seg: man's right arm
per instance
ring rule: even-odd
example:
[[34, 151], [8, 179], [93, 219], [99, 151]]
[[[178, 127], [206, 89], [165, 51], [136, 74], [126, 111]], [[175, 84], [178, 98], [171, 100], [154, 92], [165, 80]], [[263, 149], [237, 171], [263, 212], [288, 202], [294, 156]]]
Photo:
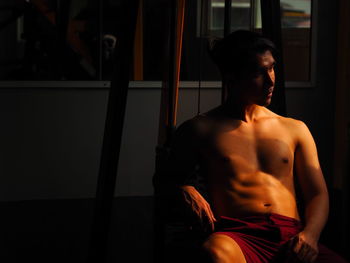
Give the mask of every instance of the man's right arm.
[[209, 203], [206, 200], [196, 189], [195, 187], [188, 185], [184, 185], [180, 187], [182, 191], [184, 199], [188, 206], [190, 207], [191, 211], [193, 211], [204, 227], [209, 226], [210, 230], [213, 231], [214, 229], [214, 224], [216, 220], [213, 213]]
[[170, 152], [170, 167], [172, 176], [176, 187], [180, 190], [183, 200], [201, 223], [203, 227], [207, 228], [208, 225], [212, 231], [214, 228], [214, 223], [216, 220], [210, 207], [210, 205], [200, 192], [199, 187], [200, 172], [199, 171], [200, 158], [199, 147], [199, 135], [195, 125], [195, 120], [192, 119], [182, 124], [176, 131], [172, 144]]
[[302, 121], [296, 121], [297, 126], [294, 129], [297, 135], [297, 144], [295, 152], [295, 173], [302, 191], [305, 203], [305, 226], [303, 230], [291, 240], [290, 245], [296, 256], [304, 262], [314, 262], [317, 257], [318, 251], [318, 240], [322, 230], [327, 220], [329, 208], [328, 193], [324, 177], [319, 163], [316, 145], [312, 136], [307, 126]]

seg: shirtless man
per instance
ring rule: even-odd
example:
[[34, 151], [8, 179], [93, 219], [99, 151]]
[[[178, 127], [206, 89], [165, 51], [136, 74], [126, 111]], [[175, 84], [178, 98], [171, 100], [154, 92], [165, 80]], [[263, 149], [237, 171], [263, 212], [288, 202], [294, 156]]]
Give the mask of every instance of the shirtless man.
[[[279, 241], [279, 245], [289, 246], [289, 262], [314, 262], [318, 254], [318, 241], [328, 215], [329, 205], [327, 189], [318, 159], [315, 142], [307, 126], [301, 121], [280, 116], [266, 108], [271, 102], [275, 81], [274, 66], [276, 62], [273, 54], [275, 50], [273, 43], [256, 33], [245, 31], [236, 31], [216, 44], [212, 51], [213, 58], [218, 67], [227, 86], [228, 96], [224, 104], [204, 114], [198, 116], [182, 124], [177, 131], [174, 142], [173, 156], [176, 160], [177, 168], [186, 178], [180, 186], [185, 200], [202, 223], [210, 227], [213, 231], [204, 242], [203, 247], [208, 261], [217, 263], [270, 262], [276, 256], [266, 252], [268, 258], [251, 259], [243, 235], [229, 234], [227, 230], [217, 229], [216, 225], [226, 220], [245, 219], [255, 216], [268, 219], [266, 224], [278, 224], [279, 220], [286, 220], [294, 225], [299, 223], [300, 217], [297, 207], [297, 200], [294, 182], [296, 178], [302, 192], [305, 206], [303, 227], [299, 226], [295, 233], [286, 236]], [[204, 198], [193, 183], [187, 183], [193, 174], [192, 170], [198, 169], [205, 178], [208, 198]], [[260, 248], [255, 248], [258, 254]], [[281, 247], [273, 248], [277, 251]]]

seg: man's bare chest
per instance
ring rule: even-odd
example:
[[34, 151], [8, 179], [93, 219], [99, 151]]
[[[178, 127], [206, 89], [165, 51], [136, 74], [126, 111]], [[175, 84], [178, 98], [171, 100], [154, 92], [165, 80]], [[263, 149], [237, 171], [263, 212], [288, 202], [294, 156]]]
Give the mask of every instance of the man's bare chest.
[[203, 154], [209, 165], [214, 165], [215, 169], [227, 169], [235, 174], [249, 174], [258, 172], [262, 172], [275, 175], [276, 176], [290, 174], [293, 166], [294, 156], [294, 145], [292, 137], [284, 127], [272, 126], [271, 127], [239, 128], [230, 131], [218, 132], [210, 136], [203, 147]]

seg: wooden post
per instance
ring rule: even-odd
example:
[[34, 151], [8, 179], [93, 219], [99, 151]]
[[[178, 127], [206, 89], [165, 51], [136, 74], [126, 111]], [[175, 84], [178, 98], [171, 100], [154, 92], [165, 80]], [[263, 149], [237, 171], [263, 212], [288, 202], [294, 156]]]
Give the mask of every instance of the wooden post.
[[[225, 0], [224, 22], [224, 37], [225, 37], [231, 33], [232, 7], [232, 0]], [[223, 104], [226, 100], [227, 95], [226, 84], [224, 80], [222, 81], [221, 96], [221, 103]]]
[[138, 11], [136, 28], [134, 46], [134, 73], [134, 80], [137, 81], [142, 81], [143, 79], [143, 0], [139, 0], [139, 4]]
[[138, 1], [125, 1], [127, 3], [120, 8], [125, 8], [125, 12], [129, 12], [128, 19], [125, 20], [119, 35], [114, 57], [114, 72], [108, 99], [107, 112], [103, 141], [99, 174], [98, 178], [96, 194], [96, 200], [88, 258], [88, 263], [105, 263], [106, 249], [108, 242], [115, 186], [117, 173], [123, 127], [129, 82], [129, 71], [132, 58], [134, 37], [135, 35], [136, 17], [138, 5]]
[[164, 210], [165, 202], [162, 196], [162, 190], [159, 182], [167, 178], [159, 178], [167, 175], [161, 172], [166, 164], [169, 144], [176, 126], [179, 83], [181, 63], [182, 42], [185, 10], [185, 0], [172, 0], [171, 5], [169, 27], [169, 34], [167, 39], [165, 57], [164, 78], [162, 84], [162, 90], [160, 110], [159, 124], [158, 145], [156, 149], [156, 170], [153, 179], [155, 204], [154, 213], [155, 216], [154, 221], [155, 236], [154, 243], [154, 262], [159, 263], [165, 262], [164, 253], [165, 248], [164, 244], [166, 235], [166, 223], [164, 219]]
[[349, 244], [350, 240], [349, 234], [350, 230], [349, 222], [350, 218], [348, 206], [349, 204], [349, 179], [348, 177], [350, 169], [350, 155], [349, 153], [350, 147], [350, 93], [349, 89], [350, 83], [350, 15], [350, 2], [347, 0], [339, 0], [338, 29], [337, 27], [338, 35], [337, 70], [336, 90], [335, 95], [335, 101], [334, 144], [334, 159], [333, 178], [332, 183], [334, 188], [340, 190], [344, 197], [342, 213], [343, 212], [344, 216], [341, 221], [342, 225], [342, 230], [341, 244], [344, 244], [344, 250], [346, 250], [346, 244]]

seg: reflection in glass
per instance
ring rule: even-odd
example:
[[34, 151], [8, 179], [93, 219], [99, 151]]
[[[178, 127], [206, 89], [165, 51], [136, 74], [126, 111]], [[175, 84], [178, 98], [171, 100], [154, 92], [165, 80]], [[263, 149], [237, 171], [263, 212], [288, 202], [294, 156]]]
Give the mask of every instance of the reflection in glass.
[[311, 26], [311, 0], [281, 0], [281, 12], [282, 28], [310, 28]]
[[112, 75], [112, 64], [113, 52], [117, 43], [117, 33], [127, 13], [120, 8], [122, 1], [117, 0], [103, 1], [75, 0], [33, 0], [29, 1], [21, 0], [2, 0], [0, 4], [0, 80], [110, 80]]
[[[240, 0], [236, 1], [232, 1], [231, 12], [231, 32], [239, 29], [244, 29], [248, 30], [250, 27], [250, 0]], [[208, 15], [210, 23], [209, 24], [209, 31], [212, 35], [223, 36], [224, 18], [225, 0], [210, 0], [209, 3], [209, 10]]]
[[[310, 81], [310, 76], [311, 32], [311, 0], [281, 0], [281, 15], [282, 37], [285, 72], [285, 77], [286, 81]], [[261, 32], [261, 25], [262, 27], [261, 17], [260, 0], [253, 1], [255, 9], [251, 11], [251, 0], [240, 0], [238, 1], [232, 1], [232, 8], [231, 31], [242, 29], [251, 29]], [[202, 35], [223, 37], [224, 23], [224, 10], [225, 0], [210, 0], [208, 5], [207, 16], [208, 21], [203, 21], [206, 28]], [[252, 20], [255, 25], [252, 25]]]
[[281, 11], [282, 33], [283, 50], [285, 70], [285, 77], [286, 81], [299, 81], [306, 82], [310, 81], [311, 57], [311, 0], [281, 0]]
[[[123, 22], [128, 18], [121, 0], [96, 1], [84, 0], [1, 0], [0, 5], [0, 80], [111, 80], [113, 73], [113, 55], [118, 42], [118, 36], [125, 26]], [[205, 81], [220, 81], [220, 75], [206, 52], [207, 44], [209, 37], [223, 37], [225, 0], [195, 0], [186, 2], [186, 11], [180, 80], [196, 81], [200, 78]], [[147, 80], [160, 81], [163, 77], [165, 46], [168, 32], [167, 27], [169, 15], [169, 0], [143, 0], [139, 11], [135, 39], [134, 55], [131, 64], [130, 80]], [[287, 81], [310, 81], [310, 71], [311, 0], [281, 0], [282, 37], [284, 48], [285, 76]], [[232, 0], [232, 8], [231, 30], [244, 29], [261, 30], [261, 19], [260, 0]], [[198, 31], [202, 26], [202, 32]]]
[[3, 80], [85, 80], [96, 79], [97, 66], [96, 68], [97, 56], [96, 21], [95, 8], [88, 4], [88, 0], [77, 1], [34, 0], [30, 1], [1, 1], [0, 8], [1, 12], [8, 12], [18, 15], [16, 19], [7, 19], [1, 15], [3, 23], [7, 24], [0, 28], [0, 46], [8, 46], [8, 52], [0, 54], [1, 65], [0, 78]]

